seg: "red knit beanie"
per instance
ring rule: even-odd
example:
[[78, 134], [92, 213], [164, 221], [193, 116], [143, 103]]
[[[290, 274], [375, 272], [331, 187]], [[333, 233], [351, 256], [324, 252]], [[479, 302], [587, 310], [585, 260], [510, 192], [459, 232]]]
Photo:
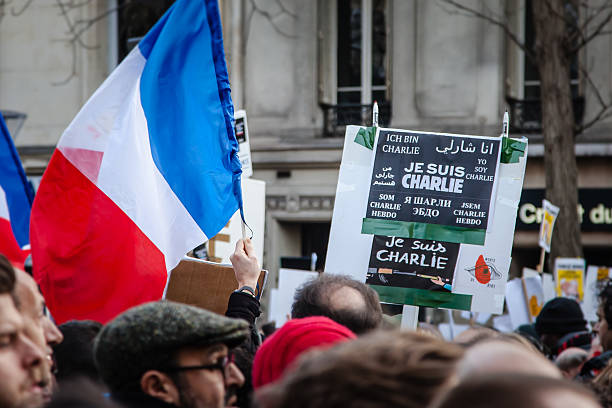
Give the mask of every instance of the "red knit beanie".
[[253, 362], [252, 381], [255, 389], [278, 380], [295, 359], [302, 354], [315, 348], [327, 348], [336, 343], [356, 338], [355, 334], [350, 330], [326, 317], [315, 316], [290, 320], [263, 342], [261, 346], [257, 351]]

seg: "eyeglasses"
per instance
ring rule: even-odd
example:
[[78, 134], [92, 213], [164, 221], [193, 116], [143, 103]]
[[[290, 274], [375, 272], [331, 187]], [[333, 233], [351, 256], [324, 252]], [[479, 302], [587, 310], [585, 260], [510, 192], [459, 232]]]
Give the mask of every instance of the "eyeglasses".
[[234, 362], [234, 358], [233, 354], [229, 354], [217, 360], [214, 364], [203, 365], [185, 366], [167, 367], [164, 371], [171, 372], [175, 372], [195, 370], [218, 370], [224, 373], [226, 368], [230, 363]]

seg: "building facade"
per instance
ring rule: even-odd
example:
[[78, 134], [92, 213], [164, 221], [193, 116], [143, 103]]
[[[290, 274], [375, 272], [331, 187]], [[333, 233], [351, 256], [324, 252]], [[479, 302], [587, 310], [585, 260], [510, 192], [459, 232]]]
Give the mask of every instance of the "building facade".
[[[535, 266], [538, 261], [537, 235], [538, 209], [545, 185], [542, 138], [538, 131], [539, 118], [529, 114], [537, 104], [539, 80], [520, 49], [511, 42], [501, 29], [483, 20], [466, 16], [440, 0], [220, 0], [226, 52], [235, 108], [247, 110], [255, 179], [267, 181], [264, 266], [274, 273], [280, 267], [282, 258], [318, 255], [317, 268], [323, 268], [343, 145], [343, 131], [345, 124], [368, 124], [374, 99], [381, 105], [381, 122], [384, 126], [404, 129], [498, 136], [504, 110], [511, 109], [514, 136], [528, 135], [530, 143], [526, 177], [515, 237], [512, 270], [515, 274], [524, 266]], [[94, 1], [62, 13], [55, 1], [28, 2], [24, 0], [5, 4], [0, 29], [0, 108], [27, 113], [28, 117], [16, 140], [28, 174], [35, 181], [42, 174], [56, 141], [77, 111], [127, 51], [173, 1], [167, 0], [143, 1]], [[612, 211], [612, 118], [607, 118], [578, 137], [576, 146], [583, 213], [583, 242], [588, 263], [611, 265]], [[603, 96], [612, 99], [612, 36], [603, 36], [590, 43], [579, 56]], [[529, 41], [532, 34], [528, 0], [466, 0], [468, 6], [504, 17], [520, 38]], [[591, 118], [599, 108], [597, 98], [577, 70], [571, 77], [582, 119]], [[66, 23], [66, 15], [74, 21], [100, 18], [75, 39]], [[19, 6], [28, 6], [20, 15]]]

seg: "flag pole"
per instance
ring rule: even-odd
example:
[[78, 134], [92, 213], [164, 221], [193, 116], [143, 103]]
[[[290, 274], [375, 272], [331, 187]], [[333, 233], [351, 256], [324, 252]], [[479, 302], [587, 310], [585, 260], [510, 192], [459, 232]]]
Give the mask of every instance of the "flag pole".
[[544, 262], [546, 253], [545, 248], [541, 248], [541, 252], [539, 264], [538, 264], [537, 268], [536, 268], [539, 273], [543, 273]]

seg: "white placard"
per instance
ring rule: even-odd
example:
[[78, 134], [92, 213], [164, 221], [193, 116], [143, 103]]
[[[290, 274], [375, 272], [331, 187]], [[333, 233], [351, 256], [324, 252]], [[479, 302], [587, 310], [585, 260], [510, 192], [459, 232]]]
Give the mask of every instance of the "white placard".
[[239, 145], [239, 158], [241, 163], [243, 179], [251, 177], [253, 173], [252, 164], [251, 153], [246, 111], [244, 110], [239, 110], [234, 113], [236, 137]]
[[520, 278], [516, 278], [509, 281], [506, 287], [506, 302], [513, 330], [521, 325], [530, 323], [529, 314], [524, 294], [523, 283]]
[[595, 322], [599, 319], [597, 317], [598, 299], [598, 294], [602, 283], [609, 279], [612, 273], [612, 268], [589, 265], [587, 268], [583, 302], [582, 305], [582, 309], [586, 320], [590, 322]]
[[555, 222], [559, 212], [559, 208], [555, 206], [551, 203], [545, 199], [542, 202], [542, 220], [539, 235], [539, 246], [547, 251], [545, 252], [550, 252], [551, 241], [552, 239], [552, 234]]
[[555, 272], [556, 292], [557, 296], [572, 298], [578, 302], [582, 302], [584, 293], [585, 264], [585, 260], [581, 258], [555, 258]]
[[[260, 265], [263, 261], [264, 245], [265, 209], [265, 194], [266, 182], [259, 180], [242, 178], [242, 183], [243, 205], [246, 221], [254, 234], [252, 240]], [[240, 212], [238, 210], [232, 217], [226, 226], [213, 238], [207, 242], [207, 250], [210, 261], [229, 264], [229, 258], [235, 249], [236, 242], [242, 238], [242, 232]], [[246, 227], [247, 237], [250, 237], [251, 231]]]
[[[522, 139], [526, 146], [524, 154], [517, 163], [503, 164], [499, 166], [497, 177], [498, 185], [494, 208], [484, 245], [461, 244], [456, 262], [452, 284], [452, 293], [472, 295], [471, 311], [500, 314], [503, 309], [506, 283], [510, 264], [514, 230], [518, 205], [522, 188], [527, 155], [526, 139]], [[350, 275], [359, 281], [365, 281], [368, 271], [374, 236], [361, 233], [362, 221], [366, 213], [372, 175], [373, 151], [355, 142], [355, 137], [361, 128], [357, 126], [347, 126], [343, 153], [337, 189], [327, 257], [324, 272]], [[477, 272], [484, 270], [486, 274], [477, 276]]]
[[271, 298], [268, 319], [276, 322], [276, 327], [279, 328], [287, 321], [287, 316], [290, 315], [296, 289], [308, 281], [318, 277], [318, 273], [309, 271], [298, 270], [281, 268], [279, 269], [278, 288], [271, 290]]
[[555, 290], [555, 285], [552, 274], [548, 273], [543, 273], [542, 276], [542, 283], [544, 298], [544, 304], [555, 297], [556, 297]]

